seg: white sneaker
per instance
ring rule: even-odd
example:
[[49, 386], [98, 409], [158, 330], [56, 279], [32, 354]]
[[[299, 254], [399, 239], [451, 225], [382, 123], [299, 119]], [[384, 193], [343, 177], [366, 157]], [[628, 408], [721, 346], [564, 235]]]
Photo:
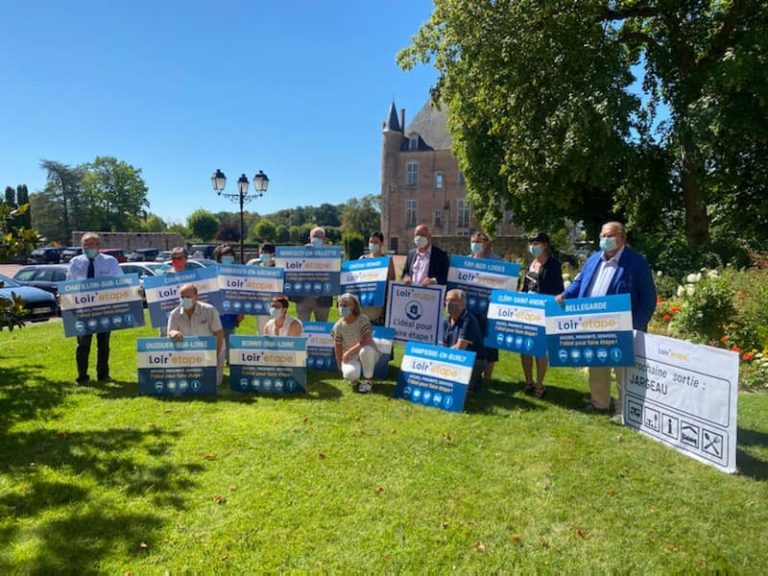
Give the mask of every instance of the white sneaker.
[[358, 392], [361, 393], [367, 393], [371, 391], [372, 389], [372, 384], [370, 380], [366, 380], [359, 384], [358, 388]]

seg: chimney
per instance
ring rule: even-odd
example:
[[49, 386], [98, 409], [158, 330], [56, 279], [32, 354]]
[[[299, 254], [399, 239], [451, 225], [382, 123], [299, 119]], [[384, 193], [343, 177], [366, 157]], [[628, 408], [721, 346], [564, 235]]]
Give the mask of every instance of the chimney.
[[401, 107], [400, 114], [400, 126], [403, 133], [405, 132], [405, 109]]

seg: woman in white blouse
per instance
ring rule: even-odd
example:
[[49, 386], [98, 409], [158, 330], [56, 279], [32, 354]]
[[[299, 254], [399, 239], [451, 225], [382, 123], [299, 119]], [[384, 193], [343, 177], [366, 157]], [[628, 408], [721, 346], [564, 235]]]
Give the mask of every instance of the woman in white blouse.
[[272, 297], [270, 308], [270, 319], [265, 326], [263, 334], [266, 336], [282, 336], [299, 337], [303, 335], [303, 326], [300, 320], [294, 317], [286, 315], [289, 304], [289, 299], [283, 295]]

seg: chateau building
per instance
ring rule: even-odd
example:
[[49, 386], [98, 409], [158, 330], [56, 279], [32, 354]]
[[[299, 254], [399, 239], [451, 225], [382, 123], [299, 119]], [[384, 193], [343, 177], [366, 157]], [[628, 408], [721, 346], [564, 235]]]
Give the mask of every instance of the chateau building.
[[[472, 208], [466, 197], [466, 186], [456, 158], [451, 155], [451, 137], [447, 129], [447, 112], [428, 102], [419, 112], [409, 125], [405, 128], [405, 109], [401, 110], [399, 118], [394, 101], [383, 125], [383, 136], [381, 170], [381, 193], [382, 231], [389, 244], [388, 249], [402, 255], [412, 247], [413, 229], [420, 224], [427, 224], [435, 237], [467, 236], [479, 228], [473, 219]], [[511, 215], [505, 214], [504, 220], [493, 235], [510, 233]]]

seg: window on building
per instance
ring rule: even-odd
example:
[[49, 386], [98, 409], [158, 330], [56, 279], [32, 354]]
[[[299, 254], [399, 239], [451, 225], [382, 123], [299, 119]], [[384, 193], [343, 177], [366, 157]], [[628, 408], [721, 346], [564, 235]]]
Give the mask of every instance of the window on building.
[[408, 140], [408, 150], [411, 151], [418, 151], [419, 147], [419, 136], [417, 135], [411, 135]]
[[443, 189], [444, 183], [444, 173], [442, 172], [435, 172], [434, 183], [434, 187], [439, 190]]
[[417, 200], [406, 200], [406, 227], [411, 228], [416, 226], [417, 218]]
[[406, 166], [406, 186], [416, 186], [418, 182], [418, 162], [414, 161], [409, 161]]
[[436, 208], [434, 211], [434, 219], [433, 224], [435, 228], [442, 228], [443, 224], [443, 210], [440, 208]]
[[468, 228], [470, 224], [470, 217], [471, 205], [464, 200], [457, 200], [457, 226], [460, 228]]
[[465, 177], [463, 173], [463, 172], [460, 171], [458, 177], [458, 183], [460, 187], [464, 187], [465, 185]]

